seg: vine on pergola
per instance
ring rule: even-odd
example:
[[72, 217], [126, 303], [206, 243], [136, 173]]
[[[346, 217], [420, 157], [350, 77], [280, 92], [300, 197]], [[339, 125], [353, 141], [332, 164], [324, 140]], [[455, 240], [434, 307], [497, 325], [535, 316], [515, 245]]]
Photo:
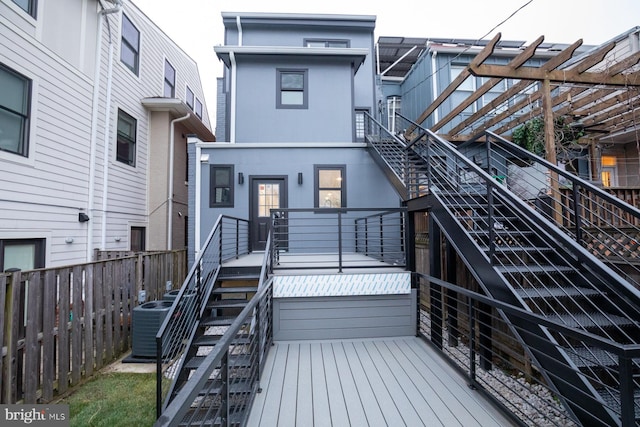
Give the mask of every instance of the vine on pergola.
[[[540, 117], [536, 117], [526, 122], [514, 130], [512, 134], [512, 141], [523, 148], [544, 158], [546, 153], [544, 135], [544, 120]], [[564, 116], [559, 116], [554, 118], [554, 135], [556, 147], [558, 152], [569, 147], [585, 134], [583, 129], [574, 127], [567, 124], [567, 121]]]

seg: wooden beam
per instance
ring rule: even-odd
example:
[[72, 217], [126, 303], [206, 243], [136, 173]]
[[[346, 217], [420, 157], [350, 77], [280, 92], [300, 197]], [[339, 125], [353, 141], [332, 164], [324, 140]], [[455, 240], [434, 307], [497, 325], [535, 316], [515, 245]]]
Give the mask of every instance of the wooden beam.
[[[421, 124], [465, 81], [471, 74], [469, 68], [472, 64], [477, 65], [481, 64], [493, 53], [495, 48], [501, 37], [501, 33], [498, 33], [481, 51], [471, 62], [447, 87], [427, 108], [415, 121], [416, 123]], [[411, 126], [408, 130], [409, 133], [413, 131], [415, 127]], [[434, 69], [431, 78], [435, 78], [435, 71]]]
[[[459, 114], [503, 80], [502, 78], [491, 78], [465, 100], [457, 106], [431, 128], [434, 132], [441, 128], [455, 118]], [[515, 69], [521, 66], [534, 56], [535, 52], [538, 47], [544, 40], [544, 36], [541, 36], [509, 62], [506, 66]]]
[[606, 56], [615, 46], [615, 42], [612, 42], [602, 47], [578, 63], [575, 67], [571, 68], [571, 70], [581, 74], [585, 72], [597, 64], [603, 61]]
[[[481, 118], [501, 104], [526, 88], [532, 82], [524, 80], [517, 83], [494, 99], [487, 105], [483, 107], [474, 114], [455, 127], [450, 132], [451, 135], [455, 135]], [[555, 69], [570, 59], [583, 42], [581, 38], [571, 45], [543, 64], [540, 69], [547, 70]]]
[[619, 86], [627, 86], [640, 87], [640, 72], [636, 72], [623, 75], [611, 75], [606, 72], [587, 72], [581, 73], [571, 70], [557, 70], [545, 71], [539, 68], [533, 67], [521, 67], [516, 70], [511, 70], [503, 66], [495, 65], [486, 65], [474, 65], [469, 67], [472, 74], [476, 76], [509, 78], [513, 79], [536, 80], [541, 81], [548, 80], [548, 82]]

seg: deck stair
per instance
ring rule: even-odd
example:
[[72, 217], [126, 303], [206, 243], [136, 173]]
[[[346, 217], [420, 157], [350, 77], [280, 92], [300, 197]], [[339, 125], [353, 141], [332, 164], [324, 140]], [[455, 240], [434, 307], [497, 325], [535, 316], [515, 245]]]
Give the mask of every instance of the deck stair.
[[[451, 244], [488, 296], [539, 315], [565, 327], [587, 332], [619, 344], [640, 344], [640, 292], [630, 283], [607, 267], [591, 253], [584, 250], [565, 229], [555, 224], [529, 204], [521, 200], [491, 173], [488, 155], [482, 163], [472, 156], [464, 155], [452, 145], [414, 123], [407, 121], [407, 128], [413, 129], [410, 141], [390, 134], [372, 119], [368, 141], [371, 153], [404, 198], [410, 211], [429, 211], [430, 251], [441, 244], [437, 236], [441, 234]], [[640, 359], [633, 359], [624, 375], [617, 357], [566, 334], [551, 332], [546, 328], [503, 314], [504, 320], [512, 325], [521, 343], [545, 378], [578, 422], [583, 425], [621, 425], [623, 418], [629, 421], [628, 411], [624, 416], [619, 390], [630, 380], [636, 397], [639, 393]], [[635, 423], [640, 422], [640, 401], [635, 397], [634, 413]], [[623, 207], [629, 216], [638, 215], [637, 209]]]
[[[227, 329], [235, 320], [237, 316], [248, 303], [257, 291], [260, 269], [255, 267], [222, 267], [216, 281], [211, 291], [203, 314], [197, 324], [195, 333], [185, 354], [172, 388], [172, 395], [176, 396], [189, 379], [205, 360], [207, 355], [221, 339]], [[249, 346], [254, 345], [251, 336], [251, 320], [246, 320], [243, 326], [244, 332], [237, 335], [233, 343], [235, 350], [225, 363], [233, 366], [234, 378], [227, 389], [229, 410], [233, 415], [231, 419], [225, 420], [226, 425], [239, 425], [248, 413], [250, 389], [253, 385], [243, 377], [250, 365]], [[200, 412], [193, 410], [194, 416], [190, 417], [189, 411], [183, 419], [191, 422], [180, 422], [180, 426], [199, 425], [215, 426], [224, 424], [220, 417], [203, 418]], [[212, 395], [219, 396], [224, 384], [220, 379], [207, 381], [200, 394], [200, 399]], [[218, 401], [209, 402], [209, 413], [215, 414], [220, 404]], [[215, 369], [221, 369], [220, 365]]]

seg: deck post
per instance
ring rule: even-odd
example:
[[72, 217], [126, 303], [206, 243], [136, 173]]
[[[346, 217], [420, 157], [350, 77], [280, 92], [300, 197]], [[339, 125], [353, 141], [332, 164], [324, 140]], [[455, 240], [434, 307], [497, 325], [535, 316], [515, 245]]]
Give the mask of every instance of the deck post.
[[[437, 348], [442, 349], [443, 342], [442, 321], [442, 288], [436, 285], [430, 283], [430, 305], [431, 340]], [[429, 245], [430, 275], [442, 280], [442, 258], [441, 231], [431, 215], [429, 217]]]

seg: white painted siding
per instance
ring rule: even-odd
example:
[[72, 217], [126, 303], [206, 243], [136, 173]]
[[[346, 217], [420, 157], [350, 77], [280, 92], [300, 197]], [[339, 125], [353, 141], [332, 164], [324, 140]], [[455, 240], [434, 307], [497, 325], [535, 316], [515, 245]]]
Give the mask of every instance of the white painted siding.
[[[120, 61], [120, 13], [108, 15], [113, 51], [111, 101], [110, 112], [106, 111], [109, 46], [107, 25], [102, 25], [99, 101], [95, 124], [97, 137], [93, 207], [89, 223], [78, 223], [78, 214], [89, 206], [89, 189], [96, 36], [99, 20], [97, 12], [99, 8], [97, 0], [57, 0], [53, 2], [39, 2], [38, 17], [34, 20], [9, 0], [0, 0], [0, 63], [32, 79], [29, 150], [28, 158], [0, 151], [0, 239], [46, 238], [46, 267], [87, 262], [89, 226], [93, 234], [93, 247], [100, 247], [103, 211], [105, 144], [108, 150], [107, 219], [104, 249], [129, 249], [130, 226], [148, 226], [148, 185], [151, 180], [166, 179], [166, 175], [149, 177], [149, 112], [140, 104], [143, 98], [162, 96], [164, 61], [167, 57], [176, 70], [176, 97], [184, 101], [187, 84], [205, 106], [203, 121], [210, 128], [206, 106], [196, 64], [129, 1], [125, 2], [124, 11], [141, 33], [140, 76], [135, 76]], [[136, 166], [132, 167], [115, 160], [117, 111], [119, 107], [137, 120]]]

